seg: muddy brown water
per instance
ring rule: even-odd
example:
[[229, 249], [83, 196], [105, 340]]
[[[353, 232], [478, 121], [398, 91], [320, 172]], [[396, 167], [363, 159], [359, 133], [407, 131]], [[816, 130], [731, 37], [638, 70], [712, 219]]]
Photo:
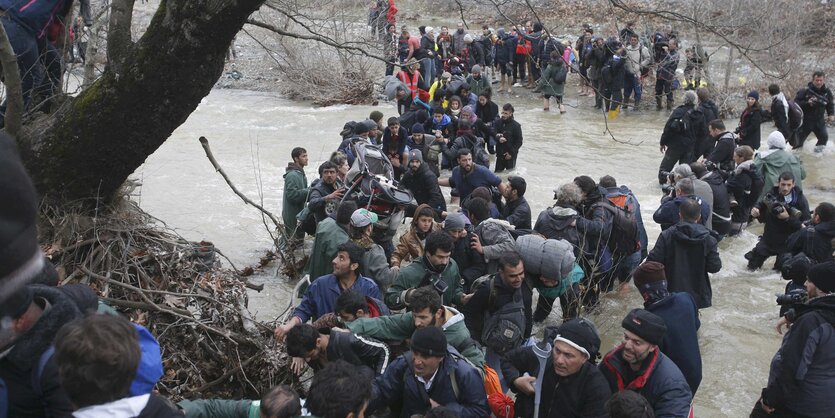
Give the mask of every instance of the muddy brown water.
[[[345, 121], [364, 119], [373, 110], [382, 110], [388, 118], [395, 113], [394, 105], [316, 107], [283, 99], [276, 94], [234, 90], [215, 90], [157, 152], [134, 175], [144, 184], [134, 198], [148, 211], [191, 240], [212, 240], [238, 267], [253, 264], [272, 246], [260, 213], [242, 203], [212, 168], [197, 140], [201, 136], [208, 137], [215, 156], [240, 190], [279, 215], [281, 206], [283, 175], [292, 147], [303, 146], [308, 150], [311, 162], [306, 170], [309, 181], [316, 177], [316, 167], [336, 148], [340, 129]], [[525, 177], [528, 184], [527, 197], [535, 215], [552, 203], [553, 189], [583, 173], [596, 179], [610, 173], [622, 184], [626, 184], [638, 195], [652, 246], [661, 229], [650, 218], [659, 203], [660, 192], [655, 177], [661, 157], [657, 141], [668, 113], [648, 110], [637, 113], [626, 112], [607, 124], [616, 139], [636, 145], [616, 143], [605, 131], [606, 124], [602, 114], [593, 111], [591, 99], [577, 97], [575, 86], [567, 87], [568, 114], [542, 112], [542, 100], [519, 87], [512, 97], [500, 93], [494, 100], [500, 105], [510, 101], [516, 108], [516, 118], [523, 127], [524, 140], [515, 174]], [[774, 272], [747, 273], [743, 254], [755, 244], [762, 227], [753, 227], [740, 236], [720, 242], [723, 270], [713, 276], [713, 307], [702, 310], [699, 335], [705, 375], [695, 401], [697, 417], [746, 417], [767, 379], [769, 363], [781, 340], [773, 327], [778, 318], [774, 297], [786, 284]], [[811, 154], [812, 141], [801, 154], [808, 175], [803, 185], [812, 205], [824, 201], [835, 201], [835, 171], [831, 167], [835, 150], [831, 145], [823, 155]], [[601, 311], [591, 317], [601, 330], [604, 353], [621, 339], [620, 320], [627, 311], [643, 303], [633, 285], [622, 291], [605, 296]], [[250, 292], [250, 308], [259, 320], [270, 321], [287, 307], [291, 285], [274, 276], [275, 266], [253, 280], [267, 284], [263, 293]], [[763, 124], [763, 141], [772, 128]], [[560, 321], [556, 312], [546, 323]], [[736, 126], [737, 120], [728, 120], [727, 126]]]

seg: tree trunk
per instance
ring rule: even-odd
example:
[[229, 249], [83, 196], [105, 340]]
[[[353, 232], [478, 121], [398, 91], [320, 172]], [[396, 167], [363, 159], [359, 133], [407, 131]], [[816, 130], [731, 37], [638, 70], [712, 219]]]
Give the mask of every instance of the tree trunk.
[[187, 118], [210, 91], [222, 73], [226, 50], [250, 14], [259, 8], [265, 0], [226, 0], [172, 1], [162, 0], [145, 34], [134, 44], [128, 39], [119, 50], [120, 65], [108, 68], [96, 82], [52, 115], [24, 127], [19, 142], [24, 160], [40, 193], [51, 203], [80, 202], [89, 208], [110, 200], [124, 182]]

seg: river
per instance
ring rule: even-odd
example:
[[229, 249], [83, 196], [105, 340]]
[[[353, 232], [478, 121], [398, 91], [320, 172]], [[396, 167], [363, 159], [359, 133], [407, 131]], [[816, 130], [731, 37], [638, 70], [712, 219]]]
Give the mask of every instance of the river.
[[[256, 201], [262, 195], [265, 208], [280, 214], [284, 168], [295, 145], [307, 148], [311, 161], [306, 170], [309, 181], [316, 178], [316, 168], [337, 147], [340, 130], [345, 121], [365, 119], [372, 110], [382, 110], [386, 118], [395, 113], [394, 105], [313, 107], [308, 104], [288, 101], [275, 94], [236, 90], [214, 90], [183, 125], [137, 171], [134, 177], [144, 183], [134, 197], [148, 211], [191, 240], [211, 240], [239, 267], [256, 263], [272, 244], [259, 212], [241, 202], [212, 168], [197, 140], [201, 135], [209, 138], [214, 154], [236, 185]], [[553, 189], [583, 173], [597, 179], [608, 173], [633, 190], [642, 204], [642, 212], [652, 246], [661, 229], [650, 219], [661, 197], [655, 174], [661, 158], [657, 142], [668, 113], [650, 110], [637, 113], [626, 112], [607, 124], [616, 138], [635, 145], [614, 142], [606, 132], [603, 114], [594, 112], [589, 98], [577, 98], [573, 81], [567, 92], [568, 114], [542, 112], [542, 100], [519, 87], [513, 97], [501, 93], [494, 99], [500, 106], [509, 100], [516, 108], [515, 117], [523, 126], [524, 140], [515, 173], [527, 179], [527, 195], [535, 216], [552, 203]], [[786, 282], [770, 271], [746, 272], [743, 254], [754, 246], [762, 227], [754, 227], [737, 237], [720, 242], [723, 269], [713, 276], [713, 307], [702, 310], [699, 335], [705, 375], [695, 401], [697, 417], [746, 417], [767, 379], [769, 363], [781, 340], [773, 327], [778, 318], [773, 294], [782, 291]], [[630, 309], [642, 306], [642, 299], [632, 285], [627, 290], [605, 296], [601, 312], [591, 317], [602, 333], [604, 354], [618, 342], [622, 334], [619, 322]], [[833, 146], [822, 155], [813, 155], [808, 149], [801, 154], [808, 175], [803, 184], [812, 207], [822, 201], [835, 202], [835, 170], [824, 168], [832, 162]], [[287, 306], [289, 287], [283, 280], [274, 278], [274, 268], [252, 279], [267, 284], [263, 293], [250, 292], [250, 308], [261, 321], [270, 321]], [[772, 127], [763, 125], [763, 144]], [[556, 323], [558, 308], [547, 322]], [[727, 120], [725, 125], [735, 128], [737, 120]]]

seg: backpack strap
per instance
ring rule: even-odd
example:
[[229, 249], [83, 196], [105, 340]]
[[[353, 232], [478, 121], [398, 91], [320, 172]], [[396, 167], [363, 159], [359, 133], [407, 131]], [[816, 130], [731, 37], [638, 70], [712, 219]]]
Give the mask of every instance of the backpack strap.
[[45, 402], [41, 383], [42, 379], [41, 379], [46, 365], [53, 356], [55, 352], [55, 348], [54, 345], [50, 345], [48, 349], [41, 355], [35, 368], [32, 372], [31, 380], [32, 388], [37, 398], [41, 400], [45, 413], [47, 410], [47, 405]]

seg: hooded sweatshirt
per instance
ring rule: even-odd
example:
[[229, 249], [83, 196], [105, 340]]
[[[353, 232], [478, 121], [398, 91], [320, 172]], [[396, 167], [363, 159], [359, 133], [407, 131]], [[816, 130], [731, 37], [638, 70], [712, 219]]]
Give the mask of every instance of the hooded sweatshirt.
[[574, 252], [575, 256], [579, 256], [580, 252], [580, 238], [576, 228], [571, 225], [574, 219], [579, 216], [576, 209], [567, 207], [555, 206], [541, 212], [534, 226], [534, 231], [544, 236], [548, 239], [561, 239], [565, 240], [574, 246]]
[[441, 225], [434, 221], [430, 227], [429, 231], [423, 232], [418, 230], [418, 223], [419, 217], [416, 215], [424, 209], [432, 209], [428, 204], [420, 204], [415, 211], [415, 215], [412, 219], [410, 227], [408, 231], [400, 237], [400, 240], [391, 256], [391, 266], [400, 266], [402, 261], [412, 260], [417, 259], [423, 256], [426, 237], [429, 233], [441, 230]]

